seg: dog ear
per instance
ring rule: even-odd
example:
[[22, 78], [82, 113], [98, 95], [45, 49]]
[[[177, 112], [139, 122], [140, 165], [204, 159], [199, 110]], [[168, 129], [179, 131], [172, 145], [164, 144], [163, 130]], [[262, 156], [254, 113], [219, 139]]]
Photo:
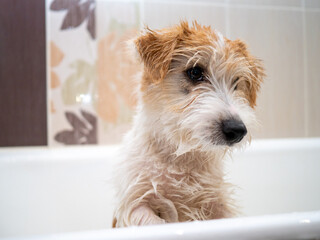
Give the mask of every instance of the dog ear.
[[173, 52], [177, 43], [177, 36], [175, 32], [171, 31], [166, 32], [164, 31], [159, 32], [153, 31], [147, 28], [146, 33], [137, 38], [134, 42], [137, 50], [140, 56], [145, 68], [145, 72], [151, 77], [153, 82], [156, 83], [161, 82], [167, 74], [172, 58]]

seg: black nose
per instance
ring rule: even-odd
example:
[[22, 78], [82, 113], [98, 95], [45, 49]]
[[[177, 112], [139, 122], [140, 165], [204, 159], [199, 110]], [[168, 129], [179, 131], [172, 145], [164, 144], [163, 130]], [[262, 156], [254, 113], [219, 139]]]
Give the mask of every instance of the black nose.
[[232, 145], [232, 144], [240, 142], [247, 133], [247, 131], [246, 127], [243, 123], [242, 121], [234, 119], [230, 119], [222, 121], [222, 131], [224, 135], [226, 141], [228, 145]]

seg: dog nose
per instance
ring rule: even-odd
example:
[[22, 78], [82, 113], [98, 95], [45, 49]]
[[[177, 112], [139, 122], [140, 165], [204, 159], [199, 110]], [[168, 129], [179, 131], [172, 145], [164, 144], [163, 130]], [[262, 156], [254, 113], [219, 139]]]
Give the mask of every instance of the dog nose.
[[222, 131], [224, 135], [226, 141], [228, 145], [232, 145], [232, 144], [240, 142], [247, 133], [247, 131], [246, 127], [242, 121], [234, 119], [230, 119], [222, 121]]

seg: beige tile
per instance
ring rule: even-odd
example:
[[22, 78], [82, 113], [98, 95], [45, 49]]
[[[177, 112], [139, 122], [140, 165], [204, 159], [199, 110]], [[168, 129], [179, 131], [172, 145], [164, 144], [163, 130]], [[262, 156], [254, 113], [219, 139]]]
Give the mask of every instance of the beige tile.
[[320, 1], [318, 0], [304, 0], [304, 4], [306, 8], [320, 8]]
[[144, 23], [153, 29], [158, 29], [176, 24], [181, 20], [187, 20], [191, 22], [196, 19], [199, 23], [206, 25], [211, 25], [215, 29], [219, 31], [224, 34], [226, 29], [225, 24], [225, 7], [221, 6], [216, 6], [211, 4], [201, 3], [185, 3], [181, 2], [177, 3], [169, 3], [153, 2], [152, 1], [144, 3], [144, 11], [143, 15]]
[[265, 83], [262, 87], [258, 102], [257, 114], [262, 126], [255, 135], [261, 138], [284, 137], [305, 137], [304, 104], [303, 44], [302, 25], [302, 13], [299, 11], [288, 11], [256, 9], [234, 8], [230, 8], [230, 34], [233, 39], [238, 38], [245, 40], [254, 54], [263, 60], [265, 64], [267, 76]]
[[296, 7], [300, 7], [301, 5], [301, 0], [229, 0], [229, 2], [231, 6], [234, 4], [248, 5], [259, 6], [277, 6]]
[[306, 12], [306, 40], [307, 62], [307, 87], [308, 117], [307, 116], [308, 123], [308, 136], [313, 137], [320, 137], [320, 63], [319, 59], [320, 53], [320, 16], [320, 12]]

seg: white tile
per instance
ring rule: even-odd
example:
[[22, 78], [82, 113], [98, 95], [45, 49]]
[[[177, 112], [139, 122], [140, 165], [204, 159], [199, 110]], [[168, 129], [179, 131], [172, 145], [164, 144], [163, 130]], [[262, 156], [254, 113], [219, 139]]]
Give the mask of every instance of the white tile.
[[306, 40], [307, 62], [307, 87], [308, 117], [307, 116], [308, 124], [308, 136], [311, 137], [320, 136], [320, 70], [320, 63], [319, 59], [320, 53], [320, 12], [306, 12]]
[[129, 28], [138, 28], [140, 23], [140, 3], [134, 0], [128, 1], [117, 1], [115, 0], [111, 1], [97, 0], [96, 15], [97, 27], [96, 25], [97, 31], [97, 40], [109, 33], [113, 31], [123, 31]]
[[143, 7], [144, 11], [143, 16], [143, 22], [147, 25], [152, 29], [159, 29], [177, 24], [182, 20], [187, 20], [191, 22], [196, 19], [199, 23], [206, 25], [210, 25], [225, 35], [226, 30], [225, 23], [225, 7], [221, 6], [216, 6], [208, 4], [202, 3], [197, 4], [191, 3], [173, 2], [171, 3], [167, 2], [163, 3], [159, 2], [151, 2], [145, 2]]
[[318, 0], [304, 0], [304, 4], [306, 8], [320, 8], [320, 1]]
[[232, 6], [233, 4], [242, 5], [262, 6], [280, 6], [285, 7], [283, 6], [292, 7], [300, 7], [301, 5], [301, 0], [229, 0], [230, 5]]
[[262, 87], [258, 102], [257, 114], [262, 126], [256, 134], [259, 138], [283, 137], [301, 137], [305, 136], [304, 106], [304, 85], [303, 62], [303, 47], [302, 12], [298, 11], [291, 11], [256, 9], [234, 8], [230, 8], [230, 34], [233, 39], [239, 38], [245, 40], [254, 54], [264, 61], [266, 70], [267, 77]]

